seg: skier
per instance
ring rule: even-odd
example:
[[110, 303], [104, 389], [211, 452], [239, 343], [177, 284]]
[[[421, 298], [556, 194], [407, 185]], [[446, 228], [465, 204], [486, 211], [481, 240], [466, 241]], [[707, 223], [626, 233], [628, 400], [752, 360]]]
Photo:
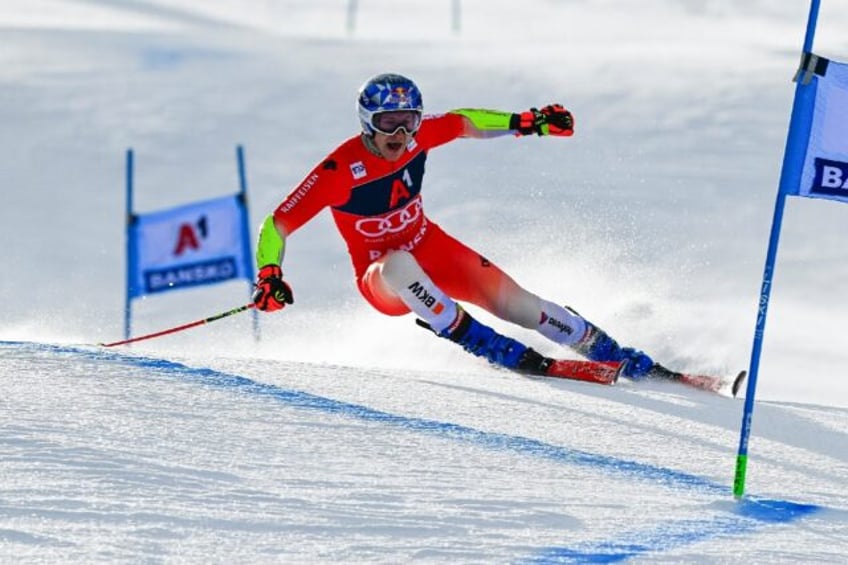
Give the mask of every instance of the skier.
[[500, 318], [538, 332], [554, 342], [569, 347], [589, 360], [622, 362], [620, 374], [633, 378], [645, 377], [656, 365], [644, 352], [622, 346], [597, 327], [570, 309], [542, 298], [521, 287], [495, 264], [442, 230], [424, 214], [421, 192], [427, 151], [459, 138], [489, 138], [502, 135], [572, 136], [573, 116], [559, 103], [518, 113], [479, 109], [456, 109], [441, 115], [423, 115], [422, 93], [411, 79], [395, 74], [380, 74], [366, 81], [359, 90], [357, 105], [362, 132], [342, 143], [314, 168], [261, 225], [256, 254], [258, 273], [253, 299], [257, 308], [271, 313], [293, 303], [293, 290], [283, 279], [281, 264], [289, 236], [328, 206], [352, 260], [358, 290], [377, 311], [394, 317], [414, 312], [420, 324], [491, 362], [525, 373], [544, 374], [549, 358], [477, 321], [459, 303], [473, 303]]

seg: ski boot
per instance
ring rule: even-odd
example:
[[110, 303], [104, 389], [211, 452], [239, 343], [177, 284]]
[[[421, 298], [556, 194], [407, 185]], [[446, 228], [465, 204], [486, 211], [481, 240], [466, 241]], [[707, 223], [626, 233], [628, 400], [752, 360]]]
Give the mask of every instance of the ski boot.
[[[464, 310], [459, 307], [456, 321], [437, 335], [450, 340], [460, 345], [467, 351], [477, 356], [486, 358], [491, 363], [513, 370], [536, 375], [544, 375], [547, 368], [552, 361], [514, 339], [500, 334], [490, 327], [479, 322]], [[425, 321], [417, 319], [416, 323], [422, 327], [433, 330]]]
[[619, 362], [623, 363], [621, 374], [632, 379], [639, 379], [649, 376], [655, 364], [651, 358], [643, 352], [630, 347], [622, 347], [605, 332], [587, 321], [586, 335], [573, 347], [576, 352], [593, 361], [604, 362]]

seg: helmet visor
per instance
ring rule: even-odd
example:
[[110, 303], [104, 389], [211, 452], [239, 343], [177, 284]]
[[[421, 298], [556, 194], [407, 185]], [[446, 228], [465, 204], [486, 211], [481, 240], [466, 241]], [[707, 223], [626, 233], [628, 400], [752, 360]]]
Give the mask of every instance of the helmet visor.
[[372, 118], [372, 126], [376, 131], [386, 135], [393, 135], [402, 128], [407, 134], [414, 134], [418, 129], [421, 122], [421, 113], [414, 110], [395, 110], [375, 113]]

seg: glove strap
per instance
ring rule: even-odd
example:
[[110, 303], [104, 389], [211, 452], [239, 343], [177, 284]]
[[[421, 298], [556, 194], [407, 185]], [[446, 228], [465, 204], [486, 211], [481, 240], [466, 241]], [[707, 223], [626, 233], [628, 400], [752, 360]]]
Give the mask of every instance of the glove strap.
[[520, 135], [530, 135], [534, 134], [541, 135], [548, 135], [547, 121], [547, 117], [535, 107], [529, 110], [521, 113], [512, 115], [510, 121], [510, 129], [514, 130]]
[[258, 273], [258, 279], [263, 280], [263, 279], [274, 278], [282, 279], [282, 271], [280, 265], [270, 264], [261, 267]]

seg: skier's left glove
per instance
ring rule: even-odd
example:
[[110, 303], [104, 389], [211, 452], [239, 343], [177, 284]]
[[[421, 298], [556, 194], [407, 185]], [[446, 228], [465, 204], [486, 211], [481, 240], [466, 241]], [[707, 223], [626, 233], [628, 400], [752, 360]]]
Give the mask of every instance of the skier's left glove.
[[258, 309], [267, 312], [271, 312], [282, 309], [288, 304], [293, 304], [293, 294], [290, 286], [282, 280], [282, 273], [281, 268], [277, 265], [266, 265], [260, 269], [258, 274], [254, 292], [252, 297], [254, 303]]
[[513, 114], [510, 121], [510, 129], [515, 130], [518, 135], [531, 135], [535, 133], [540, 136], [550, 135], [559, 136], [573, 136], [574, 120], [572, 114], [560, 104], [552, 104], [544, 107], [540, 110], [536, 108], [517, 114]]

